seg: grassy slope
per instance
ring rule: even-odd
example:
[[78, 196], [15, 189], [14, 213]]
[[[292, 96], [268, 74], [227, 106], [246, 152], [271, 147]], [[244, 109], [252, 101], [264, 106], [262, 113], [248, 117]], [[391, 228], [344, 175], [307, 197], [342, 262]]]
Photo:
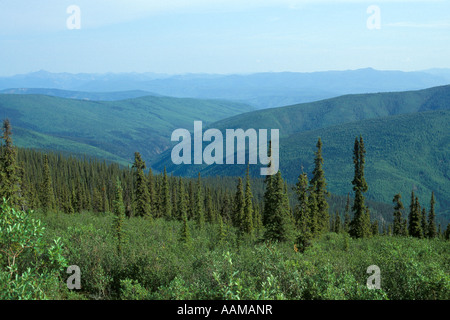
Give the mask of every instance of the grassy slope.
[[[87, 101], [67, 99], [40, 95], [6, 95], [0, 95], [0, 115], [4, 118], [9, 117], [14, 128], [31, 130], [48, 136], [47, 141], [58, 138], [56, 144], [70, 151], [92, 154], [93, 147], [97, 152], [112, 154], [123, 161], [131, 161], [135, 151], [141, 152], [146, 160], [166, 149], [170, 142], [171, 132], [176, 128], [193, 128], [193, 120], [202, 120], [207, 124], [240, 113], [252, 110], [252, 107], [242, 104], [216, 100], [203, 100], [148, 96], [139, 98], [117, 101]], [[29, 134], [27, 138], [21, 138], [19, 129], [16, 140], [23, 142], [22, 147], [40, 147], [40, 139], [33, 139]], [[71, 150], [75, 143], [77, 148]]]

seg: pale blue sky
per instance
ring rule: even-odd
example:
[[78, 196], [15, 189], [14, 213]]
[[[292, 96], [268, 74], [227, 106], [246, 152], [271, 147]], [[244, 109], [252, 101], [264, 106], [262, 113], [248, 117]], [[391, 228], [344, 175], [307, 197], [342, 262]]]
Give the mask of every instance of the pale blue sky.
[[[307, 0], [157, 0], [100, 0], [44, 0], [38, 1], [0, 0], [0, 76], [31, 72], [43, 69], [51, 72], [92, 73], [123, 72], [194, 73], [244, 73], [276, 71], [304, 72], [354, 69], [370, 67], [385, 70], [421, 70], [431, 68], [450, 68], [450, 0], [407, 1]], [[81, 8], [81, 30], [69, 30], [65, 23], [70, 14], [65, 11], [70, 4]], [[365, 24], [369, 16], [367, 9], [371, 4], [380, 7], [381, 29], [369, 30]]]

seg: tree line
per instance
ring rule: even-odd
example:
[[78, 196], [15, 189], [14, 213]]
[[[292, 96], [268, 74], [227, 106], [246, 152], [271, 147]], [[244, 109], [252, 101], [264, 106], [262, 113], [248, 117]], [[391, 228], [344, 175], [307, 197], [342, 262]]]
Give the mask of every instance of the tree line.
[[[115, 213], [115, 228], [120, 241], [124, 218], [140, 217], [150, 219], [181, 220], [180, 241], [189, 242], [191, 221], [195, 222], [195, 227], [202, 229], [208, 223], [218, 225], [219, 239], [226, 240], [226, 226], [233, 226], [242, 237], [272, 241], [294, 241], [302, 251], [310, 245], [312, 240], [328, 232], [348, 232], [353, 238], [364, 238], [379, 234], [380, 227], [377, 220], [371, 221], [369, 208], [366, 204], [364, 194], [369, 189], [364, 174], [366, 152], [362, 136], [356, 137], [353, 152], [354, 176], [352, 181], [354, 196], [352, 205], [348, 194], [343, 220], [338, 212], [331, 216], [322, 152], [323, 145], [320, 137], [317, 142], [311, 179], [302, 169], [293, 191], [296, 197], [294, 206], [289, 198], [290, 189], [279, 171], [274, 175], [266, 176], [262, 184], [250, 177], [248, 167], [244, 178], [220, 177], [208, 179], [207, 184], [199, 173], [196, 179], [169, 176], [165, 170], [159, 174], [153, 174], [152, 169], [147, 167], [139, 152], [135, 153], [133, 167], [125, 168], [116, 164], [89, 158], [80, 158], [53, 153], [17, 148], [13, 145], [11, 124], [7, 119], [3, 121], [0, 163], [0, 197], [6, 198], [12, 206], [25, 210], [55, 211], [70, 214], [86, 211]], [[436, 227], [434, 207], [435, 200], [432, 192], [429, 211], [422, 207], [412, 191], [409, 216], [404, 217], [400, 193], [394, 196], [393, 225], [383, 226], [382, 233], [388, 235], [434, 238], [443, 234], [440, 226]], [[450, 231], [448, 225], [444, 235], [448, 239]], [[254, 196], [255, 186], [258, 192]]]

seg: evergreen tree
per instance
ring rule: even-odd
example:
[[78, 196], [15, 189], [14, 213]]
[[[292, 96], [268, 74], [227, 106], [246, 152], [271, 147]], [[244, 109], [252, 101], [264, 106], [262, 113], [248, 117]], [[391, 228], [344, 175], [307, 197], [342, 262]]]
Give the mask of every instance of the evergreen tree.
[[249, 167], [247, 167], [245, 192], [244, 205], [243, 217], [241, 225], [242, 230], [241, 231], [246, 234], [251, 235], [253, 234], [253, 203], [252, 198], [253, 200], [253, 195], [251, 190], [249, 172]]
[[318, 234], [326, 232], [329, 230], [329, 205], [326, 199], [328, 197], [328, 193], [326, 189], [327, 185], [324, 172], [323, 167], [324, 160], [322, 154], [322, 142], [320, 138], [319, 138], [316, 146], [317, 150], [315, 153], [315, 160], [314, 158], [315, 167], [313, 171], [313, 176], [310, 183], [314, 188], [313, 192], [315, 193], [317, 204], [318, 209], [317, 216], [318, 230]]
[[199, 229], [203, 229], [205, 224], [204, 208], [203, 203], [203, 197], [201, 177], [200, 173], [198, 174], [197, 187], [196, 198], [195, 213], [197, 224], [199, 228]]
[[223, 220], [221, 215], [219, 215], [218, 218], [218, 243], [219, 245], [223, 245], [225, 243], [227, 235], [225, 226], [224, 225]]
[[450, 222], [447, 226], [444, 236], [446, 240], [450, 240]]
[[295, 234], [295, 226], [293, 223], [292, 215], [287, 206], [288, 202], [287, 194], [285, 193], [284, 182], [281, 176], [281, 172], [278, 171], [273, 181], [272, 190], [273, 194], [270, 198], [274, 202], [269, 205], [273, 210], [267, 218], [267, 223], [265, 227], [264, 239], [270, 241], [290, 241], [294, 240]]
[[125, 209], [123, 201], [123, 197], [122, 194], [123, 192], [119, 178], [117, 178], [115, 188], [115, 197], [113, 203], [113, 209], [114, 217], [113, 228], [115, 235], [117, 239], [117, 249], [119, 254], [123, 253], [122, 252], [122, 247], [124, 243], [124, 233], [123, 226], [125, 218]]
[[350, 226], [350, 235], [355, 238], [363, 238], [371, 236], [370, 214], [368, 209], [365, 205], [365, 199], [363, 193], [367, 192], [368, 186], [364, 176], [365, 154], [366, 153], [362, 136], [359, 139], [355, 138], [354, 150], [353, 155], [353, 160], [355, 168], [354, 178], [352, 182], [355, 195], [354, 203], [352, 209], [355, 214]]
[[344, 220], [344, 231], [348, 233], [350, 229], [351, 218], [350, 215], [350, 196], [351, 195], [347, 194], [347, 198], [346, 202]]
[[401, 236], [405, 236], [404, 231], [404, 224], [402, 216], [402, 211], [404, 208], [403, 204], [401, 200], [401, 196], [400, 194], [396, 194], [393, 199], [394, 204], [395, 202], [394, 212], [393, 231], [393, 235]]
[[422, 209], [421, 218], [421, 223], [422, 233], [422, 237], [425, 238], [427, 237], [428, 226], [427, 221], [427, 213], [425, 208]]
[[180, 177], [178, 188], [179, 195], [178, 200], [177, 211], [177, 215], [178, 219], [183, 220], [184, 218], [185, 215], [187, 220], [187, 211], [186, 198], [186, 194], [184, 190], [184, 186], [183, 182]]
[[408, 226], [409, 235], [415, 237], [420, 238], [424, 237], [423, 236], [421, 221], [421, 210], [419, 201], [417, 197], [415, 197], [414, 193], [412, 190], [411, 199], [410, 209], [409, 220], [409, 228]]
[[340, 233], [341, 231], [341, 220], [340, 216], [339, 211], [336, 211], [336, 213], [334, 223], [334, 230], [332, 230], [336, 233]]
[[148, 191], [146, 178], [144, 174], [144, 169], [146, 168], [145, 161], [143, 161], [139, 152], [135, 152], [135, 158], [133, 166], [135, 177], [135, 212], [136, 216], [143, 217], [147, 217], [151, 218], [150, 213], [149, 203], [150, 197]]
[[178, 200], [179, 202], [177, 207], [179, 216], [180, 216], [183, 222], [182, 227], [180, 234], [180, 240], [185, 243], [190, 243], [191, 239], [191, 237], [188, 222], [187, 211], [186, 202], [186, 198], [184, 190], [184, 186], [180, 178], [179, 191], [180, 189], [180, 195]]
[[216, 215], [215, 210], [213, 206], [211, 193], [211, 189], [209, 188], [207, 188], [206, 195], [206, 203], [205, 207], [206, 211], [206, 221], [212, 223], [212, 224], [216, 223]]
[[[303, 252], [310, 244], [311, 240], [313, 236], [312, 231], [312, 224], [311, 213], [309, 205], [308, 190], [308, 178], [302, 167], [302, 173], [299, 177], [296, 186], [296, 191], [298, 202], [295, 212], [294, 216], [296, 221], [297, 228], [299, 232], [297, 238], [297, 242], [299, 246], [300, 251]], [[315, 195], [312, 196], [315, 202]]]
[[101, 190], [102, 206], [102, 212], [109, 212], [109, 204], [107, 192], [106, 185], [103, 183]]
[[377, 220], [375, 221], [371, 224], [371, 234], [375, 236], [379, 234], [379, 225]]
[[2, 146], [2, 152], [0, 158], [0, 197], [6, 198], [11, 206], [15, 208], [23, 208], [23, 200], [21, 192], [21, 182], [19, 176], [19, 168], [17, 164], [17, 151], [13, 144], [11, 136], [12, 134], [10, 120], [6, 119], [3, 122], [3, 133], [2, 138], [4, 142]]
[[238, 184], [236, 188], [236, 192], [233, 204], [233, 226], [234, 226], [240, 230], [242, 230], [242, 229], [241, 225], [244, 217], [245, 203], [244, 191], [243, 186], [243, 182], [241, 177], [239, 177], [238, 180]]
[[44, 155], [43, 170], [43, 181], [41, 187], [41, 201], [44, 212], [47, 212], [53, 210], [55, 206], [55, 202], [53, 190], [52, 181], [47, 154]]
[[172, 202], [168, 177], [167, 174], [165, 166], [164, 168], [163, 177], [162, 188], [162, 192], [161, 197], [162, 201], [161, 206], [162, 216], [166, 218], [167, 219], [172, 219]]
[[429, 238], [433, 238], [436, 237], [436, 230], [435, 215], [435, 211], [434, 207], [435, 205], [435, 201], [434, 192], [432, 192], [430, 204], [430, 209], [428, 217], [428, 231], [427, 235]]
[[149, 168], [149, 171], [147, 177], [148, 190], [149, 198], [149, 207], [150, 215], [156, 217], [157, 215], [156, 211], [157, 209], [156, 189], [155, 184], [153, 173], [151, 168]]

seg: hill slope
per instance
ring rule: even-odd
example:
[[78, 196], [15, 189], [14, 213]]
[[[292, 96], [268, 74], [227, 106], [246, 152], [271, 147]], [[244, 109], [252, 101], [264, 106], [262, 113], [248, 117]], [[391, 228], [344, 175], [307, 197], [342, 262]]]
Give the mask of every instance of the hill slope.
[[363, 94], [346, 95], [339, 97], [315, 102], [257, 111], [228, 118], [214, 123], [212, 127], [222, 130], [229, 128], [268, 128], [280, 129], [280, 136], [286, 137], [294, 133], [317, 129], [345, 123], [394, 115], [435, 110], [450, 110], [450, 86], [442, 86], [416, 91], [399, 92], [389, 93]]
[[[301, 170], [301, 165], [311, 178], [316, 141], [321, 136], [323, 146], [324, 168], [330, 192], [342, 195], [352, 191], [353, 168], [352, 155], [354, 140], [359, 134], [363, 135], [367, 151], [366, 158], [366, 178], [369, 185], [368, 198], [373, 200], [391, 203], [393, 196], [399, 192], [403, 195], [404, 205], [409, 205], [409, 194], [413, 188], [419, 196], [422, 204], [428, 205], [432, 189], [435, 192], [440, 213], [450, 216], [450, 148], [450, 132], [447, 127], [450, 122], [450, 110], [438, 110], [359, 121], [305, 132], [294, 133], [287, 137], [280, 139], [280, 168], [285, 178], [294, 184]], [[171, 161], [169, 152], [165, 152], [158, 161], [152, 165], [159, 170], [166, 166], [169, 173], [195, 176], [200, 170], [203, 175], [244, 175], [245, 165], [214, 165], [208, 166], [186, 165], [175, 166]], [[259, 175], [259, 166], [254, 165], [251, 169], [253, 175]]]
[[[192, 127], [194, 120], [201, 120], [209, 124], [215, 121], [254, 109], [244, 104], [215, 100], [205, 100], [147, 96], [139, 98], [119, 101], [88, 101], [68, 99], [39, 95], [32, 95], [2, 94], [0, 98], [0, 116], [11, 120], [13, 131], [17, 129], [16, 138], [22, 147], [39, 148], [43, 137], [32, 139], [30, 134], [26, 137], [21, 137], [21, 133], [30, 132], [42, 134], [46, 136], [47, 145], [52, 149], [52, 142], [67, 151], [92, 153], [92, 148], [96, 148], [94, 152], [115, 155], [108, 160], [120, 160], [127, 162], [132, 161], [134, 152], [139, 150], [143, 156], [147, 160], [166, 149], [170, 143], [171, 132], [176, 128]], [[84, 151], [82, 145], [86, 146]], [[24, 129], [29, 131], [20, 131]]]
[[9, 89], [0, 90], [0, 94], [34, 94], [45, 95], [63, 98], [83, 100], [104, 101], [113, 101], [129, 99], [141, 97], [146, 96], [160, 96], [150, 92], [139, 90], [128, 91], [106, 92], [87, 92], [67, 90], [56, 89], [48, 88], [13, 88]]

